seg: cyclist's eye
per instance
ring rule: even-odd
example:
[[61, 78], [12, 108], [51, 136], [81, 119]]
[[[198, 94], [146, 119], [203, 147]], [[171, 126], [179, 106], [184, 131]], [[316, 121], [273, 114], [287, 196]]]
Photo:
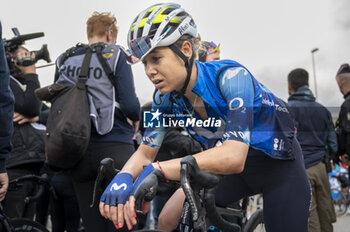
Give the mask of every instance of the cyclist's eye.
[[152, 59], [152, 61], [156, 63], [159, 62], [160, 58], [159, 56], [153, 56]]

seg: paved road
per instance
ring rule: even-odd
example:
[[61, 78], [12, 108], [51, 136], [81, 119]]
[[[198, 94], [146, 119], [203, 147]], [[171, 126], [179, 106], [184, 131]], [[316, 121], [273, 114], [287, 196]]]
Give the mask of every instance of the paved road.
[[337, 221], [334, 225], [333, 223], [334, 227], [334, 232], [350, 232], [350, 216], [349, 214], [346, 216], [341, 218], [337, 218]]

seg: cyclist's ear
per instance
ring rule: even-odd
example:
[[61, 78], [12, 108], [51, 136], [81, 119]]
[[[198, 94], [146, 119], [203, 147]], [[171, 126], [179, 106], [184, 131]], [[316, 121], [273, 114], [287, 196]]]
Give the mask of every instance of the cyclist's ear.
[[191, 42], [190, 42], [186, 40], [182, 43], [181, 49], [180, 49], [183, 54], [187, 57], [190, 58], [192, 55], [192, 46]]

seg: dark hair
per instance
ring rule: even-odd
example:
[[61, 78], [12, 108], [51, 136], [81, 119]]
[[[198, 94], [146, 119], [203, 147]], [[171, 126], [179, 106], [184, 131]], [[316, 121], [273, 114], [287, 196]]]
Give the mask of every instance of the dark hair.
[[338, 76], [339, 75], [345, 73], [350, 73], [350, 68], [349, 64], [345, 63], [346, 64], [342, 64], [338, 70], [336, 75]]
[[206, 62], [207, 54], [208, 54], [208, 50], [210, 47], [210, 42], [206, 41], [201, 41], [201, 42], [198, 52], [198, 60], [202, 62]]
[[197, 58], [199, 46], [200, 46], [200, 36], [198, 36], [195, 38], [189, 35], [186, 34], [182, 36], [173, 44], [178, 48], [181, 49], [183, 42], [188, 41], [190, 42], [192, 46], [192, 50], [194, 54], [193, 54], [195, 59]]
[[292, 70], [288, 75], [288, 81], [291, 86], [294, 90], [296, 90], [302, 86], [307, 85], [308, 85], [308, 83], [309, 75], [307, 71], [301, 68], [299, 68]]

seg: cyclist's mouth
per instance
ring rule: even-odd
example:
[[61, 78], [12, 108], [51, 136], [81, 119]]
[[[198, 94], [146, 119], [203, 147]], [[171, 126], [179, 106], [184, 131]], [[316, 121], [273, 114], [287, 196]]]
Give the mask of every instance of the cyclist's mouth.
[[158, 89], [162, 87], [163, 85], [163, 80], [154, 80], [153, 83], [156, 89], [157, 88]]

